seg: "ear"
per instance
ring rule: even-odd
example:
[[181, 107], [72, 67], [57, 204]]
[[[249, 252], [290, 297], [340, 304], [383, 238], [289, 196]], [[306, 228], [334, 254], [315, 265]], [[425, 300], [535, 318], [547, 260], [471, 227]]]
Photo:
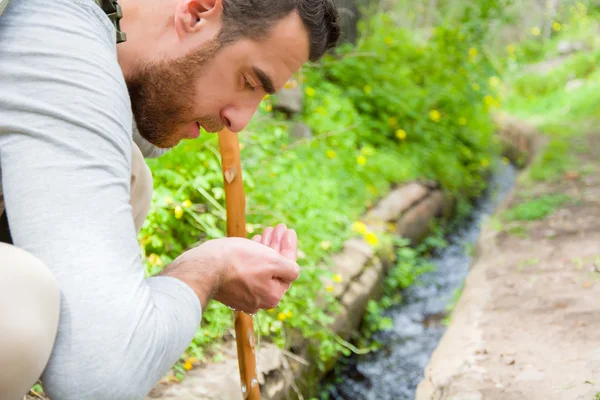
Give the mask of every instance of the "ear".
[[216, 21], [220, 21], [222, 10], [222, 0], [179, 0], [175, 13], [175, 25], [180, 33], [194, 33], [200, 30], [209, 22]]

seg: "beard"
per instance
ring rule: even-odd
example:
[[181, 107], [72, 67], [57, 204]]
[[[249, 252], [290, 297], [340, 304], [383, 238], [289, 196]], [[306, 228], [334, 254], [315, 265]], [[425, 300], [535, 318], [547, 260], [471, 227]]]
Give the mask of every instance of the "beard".
[[201, 73], [201, 69], [212, 60], [221, 47], [218, 42], [214, 41], [201, 49], [175, 60], [166, 60], [148, 63], [137, 68], [126, 80], [128, 90], [131, 102], [133, 115], [138, 129], [141, 136], [154, 145], [161, 148], [169, 148], [174, 146], [185, 136], [177, 131], [185, 124], [189, 124], [197, 122], [210, 132], [217, 132], [225, 127], [219, 117], [207, 115], [199, 116], [195, 115], [193, 108], [196, 95], [194, 83]]

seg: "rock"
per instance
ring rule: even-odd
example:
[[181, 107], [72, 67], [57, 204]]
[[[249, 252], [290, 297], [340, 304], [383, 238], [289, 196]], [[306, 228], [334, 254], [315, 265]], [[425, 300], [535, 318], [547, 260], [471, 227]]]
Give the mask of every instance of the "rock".
[[585, 50], [587, 46], [586, 46], [584, 42], [578, 41], [571, 41], [563, 40], [558, 43], [557, 49], [559, 54], [563, 56], [568, 55], [573, 53]]
[[443, 204], [443, 196], [440, 191], [436, 191], [408, 211], [399, 219], [396, 230], [397, 234], [401, 236], [409, 239], [414, 242], [418, 242], [426, 236], [430, 229], [430, 222], [442, 212]]
[[410, 208], [414, 204], [426, 196], [429, 191], [423, 185], [413, 182], [394, 190], [382, 200], [367, 214], [366, 219], [369, 222], [375, 223], [380, 222], [387, 222], [395, 220], [404, 212]]
[[273, 97], [273, 109], [281, 111], [288, 115], [288, 117], [292, 115], [302, 113], [302, 107], [303, 97], [301, 88], [298, 84], [298, 86], [287, 88], [283, 88], [277, 95]]
[[311, 129], [305, 124], [301, 122], [297, 122], [295, 123], [294, 123], [291, 129], [291, 134], [292, 138], [296, 140], [300, 140], [309, 138], [313, 137], [313, 135]]

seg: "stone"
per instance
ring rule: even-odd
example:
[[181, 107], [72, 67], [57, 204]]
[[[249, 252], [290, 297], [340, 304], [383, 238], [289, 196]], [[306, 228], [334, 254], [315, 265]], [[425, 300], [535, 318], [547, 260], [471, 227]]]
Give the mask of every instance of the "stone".
[[586, 46], [584, 42], [578, 41], [573, 41], [561, 40], [557, 46], [558, 54], [562, 56], [569, 55], [573, 53], [585, 50], [587, 46]]
[[294, 87], [286, 88], [281, 89], [276, 96], [273, 96], [273, 109], [286, 113], [289, 117], [295, 114], [298, 114], [302, 112], [303, 100], [302, 90], [300, 85]]
[[443, 204], [443, 194], [439, 191], [435, 191], [430, 195], [404, 214], [397, 223], [396, 233], [400, 236], [407, 238], [414, 242], [418, 242], [424, 238], [429, 233], [430, 227], [430, 223], [442, 212]]
[[298, 122], [294, 123], [291, 129], [291, 135], [293, 139], [298, 140], [308, 139], [313, 137], [313, 134], [311, 130], [307, 125], [302, 122]]
[[401, 214], [407, 210], [414, 204], [426, 196], [428, 192], [427, 188], [420, 184], [415, 182], [412, 182], [394, 190], [382, 200], [371, 210], [367, 213], [366, 220], [369, 222], [388, 222], [396, 220]]
[[362, 270], [367, 261], [367, 257], [358, 257], [348, 254], [344, 253], [334, 255], [332, 258], [334, 265], [334, 271], [341, 275], [343, 282], [347, 282], [359, 274]]

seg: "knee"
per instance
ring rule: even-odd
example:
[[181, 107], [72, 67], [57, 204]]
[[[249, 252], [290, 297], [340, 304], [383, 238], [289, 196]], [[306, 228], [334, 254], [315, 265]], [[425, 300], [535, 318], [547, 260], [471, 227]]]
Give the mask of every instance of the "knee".
[[0, 258], [3, 262], [0, 266], [0, 372], [0, 399], [22, 397], [41, 375], [49, 359], [56, 336], [60, 309], [60, 293], [58, 285], [52, 273], [39, 259], [17, 247], [0, 243]]

